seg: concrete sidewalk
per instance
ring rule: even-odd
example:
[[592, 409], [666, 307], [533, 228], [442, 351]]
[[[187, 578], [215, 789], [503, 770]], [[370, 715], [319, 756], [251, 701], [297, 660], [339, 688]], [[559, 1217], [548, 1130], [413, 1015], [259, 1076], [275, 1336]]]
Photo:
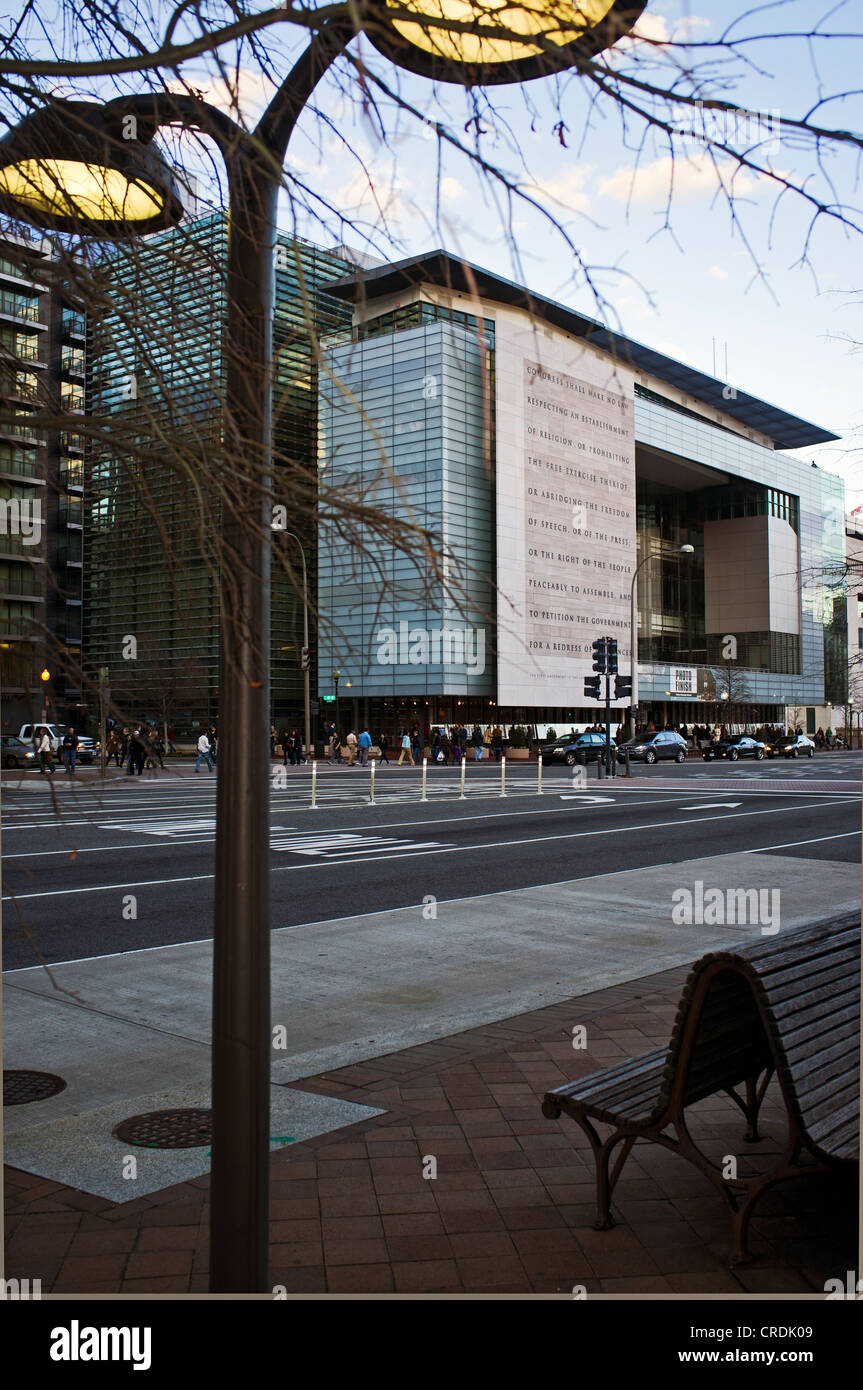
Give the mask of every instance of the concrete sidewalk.
[[[678, 967], [305, 1080], [286, 1095], [335, 1099], [367, 1117], [336, 1134], [325, 1134], [280, 1150], [271, 1158], [270, 1275], [272, 1286], [291, 1294], [443, 1293], [572, 1295], [577, 1287], [589, 1294], [824, 1294], [825, 1281], [856, 1267], [856, 1173], [798, 1180], [765, 1195], [751, 1222], [752, 1264], [729, 1270], [730, 1226], [727, 1205], [704, 1177], [675, 1155], [648, 1143], [636, 1144], [615, 1191], [613, 1230], [594, 1231], [594, 1182], [586, 1139], [572, 1122], [545, 1120], [539, 1107], [544, 1090], [667, 1042], [687, 967]], [[170, 1294], [207, 1291], [209, 1178], [197, 1177], [121, 1204], [10, 1168], [7, 1172], [7, 1278], [41, 1278], [44, 1292]], [[743, 1145], [741, 1116], [730, 1100], [719, 1095], [689, 1110], [691, 1135], [711, 1156], [738, 1154], [742, 1174], [755, 1171], [783, 1146], [785, 1117], [774, 1085], [761, 1108], [762, 1144]], [[572, 1030], [577, 1023], [586, 1027], [587, 1050], [573, 1051]]]
[[[859, 909], [859, 867], [769, 854], [735, 854], [560, 883], [277, 930], [272, 935], [273, 1025], [284, 1029], [284, 1047], [273, 1048], [272, 1134], [301, 1141], [374, 1116], [342, 1100], [284, 1089], [299, 1078], [376, 1058], [686, 963], [708, 950], [750, 940], [760, 926], [674, 925], [671, 894], [676, 888], [780, 888], [782, 929], [817, 919], [827, 910], [823, 874], [829, 871], [831, 912]], [[41, 967], [8, 973], [4, 991], [5, 1067], [58, 1072], [69, 1084], [60, 1094], [37, 1104], [6, 1109], [5, 1157], [12, 1166], [113, 1201], [123, 1202], [208, 1172], [206, 1151], [143, 1152], [134, 1185], [122, 1176], [123, 1145], [111, 1135], [117, 1121], [149, 1110], [208, 1105], [212, 942], [197, 942], [52, 966], [60, 991]]]

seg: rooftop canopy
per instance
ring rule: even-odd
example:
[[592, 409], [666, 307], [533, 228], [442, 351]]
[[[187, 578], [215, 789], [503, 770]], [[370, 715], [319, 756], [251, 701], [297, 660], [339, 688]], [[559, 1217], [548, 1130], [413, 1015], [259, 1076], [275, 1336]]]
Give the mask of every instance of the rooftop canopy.
[[611, 355], [634, 370], [647, 373], [769, 437], [779, 449], [801, 448], [834, 440], [839, 436], [739, 390], [730, 400], [722, 394], [727, 384], [605, 327], [566, 306], [439, 249], [334, 281], [325, 287], [327, 292], [359, 304], [427, 284], [433, 285], [526, 310], [536, 318], [587, 341], [592, 346]]

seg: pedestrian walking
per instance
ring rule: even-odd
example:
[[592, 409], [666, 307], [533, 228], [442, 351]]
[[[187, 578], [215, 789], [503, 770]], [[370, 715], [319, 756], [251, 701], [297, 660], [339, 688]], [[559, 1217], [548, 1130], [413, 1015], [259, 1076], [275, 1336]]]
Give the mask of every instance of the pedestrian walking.
[[64, 762], [66, 766], [67, 773], [74, 775], [75, 773], [78, 742], [78, 738], [73, 728], [70, 727], [64, 737], [62, 745]]
[[218, 750], [218, 736], [216, 727], [212, 726], [209, 731], [209, 740], [212, 760], [214, 765], [217, 764]]
[[168, 750], [170, 754], [176, 755], [175, 736], [175, 729], [173, 725], [168, 726]]
[[347, 734], [346, 742], [348, 757], [348, 766], [353, 766], [356, 761], [358, 744], [355, 732], [352, 730]]
[[336, 727], [332, 725], [330, 737], [330, 755], [328, 761], [331, 763], [341, 764], [342, 760], [342, 746], [340, 736]]
[[164, 765], [163, 756], [165, 748], [162, 736], [160, 732], [155, 729], [150, 732], [151, 759], [157, 760], [161, 770], [164, 770]]
[[213, 768], [213, 760], [211, 742], [210, 738], [207, 733], [202, 733], [197, 742], [198, 755], [195, 768], [197, 774], [200, 770], [200, 765], [203, 758], [206, 762], [209, 770], [212, 774]]
[[493, 748], [496, 762], [500, 763], [503, 749], [503, 736], [501, 726], [496, 726], [493, 732], [492, 739]]
[[411, 745], [411, 739], [408, 732], [404, 731], [401, 740], [401, 750], [397, 761], [397, 765], [401, 766], [406, 756], [411, 766], [415, 766]]
[[381, 764], [385, 763], [389, 766], [389, 760], [387, 756], [388, 745], [388, 741], [385, 733], [381, 732], [378, 742], [380, 750], [380, 760]]
[[473, 731], [471, 742], [474, 749], [474, 757], [476, 762], [481, 761], [483, 754], [483, 735], [479, 726], [475, 725]]
[[143, 729], [139, 727], [132, 732], [129, 741], [129, 747], [127, 775], [143, 775], [147, 751]]
[[360, 765], [364, 767], [368, 764], [369, 755], [372, 744], [372, 740], [368, 730], [364, 727], [359, 737], [358, 741], [359, 757]]
[[43, 729], [40, 740], [38, 744], [39, 768], [40, 774], [46, 774], [53, 775], [54, 771], [52, 758], [53, 752], [51, 739], [47, 729]]
[[271, 759], [275, 757], [276, 743], [276, 730], [274, 725], [271, 725], [269, 737], [270, 739], [270, 755]]

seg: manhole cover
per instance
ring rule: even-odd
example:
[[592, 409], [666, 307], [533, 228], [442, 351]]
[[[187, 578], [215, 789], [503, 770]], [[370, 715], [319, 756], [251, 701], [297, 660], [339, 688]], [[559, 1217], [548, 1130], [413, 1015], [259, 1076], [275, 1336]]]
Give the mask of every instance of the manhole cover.
[[162, 1149], [176, 1149], [197, 1147], [210, 1144], [212, 1135], [212, 1111], [208, 1109], [175, 1109], [146, 1113], [134, 1116], [119, 1123], [113, 1130], [114, 1137], [132, 1145]]
[[3, 1070], [3, 1106], [21, 1105], [39, 1101], [50, 1097], [64, 1090], [67, 1084], [64, 1079], [54, 1074], [24, 1070]]

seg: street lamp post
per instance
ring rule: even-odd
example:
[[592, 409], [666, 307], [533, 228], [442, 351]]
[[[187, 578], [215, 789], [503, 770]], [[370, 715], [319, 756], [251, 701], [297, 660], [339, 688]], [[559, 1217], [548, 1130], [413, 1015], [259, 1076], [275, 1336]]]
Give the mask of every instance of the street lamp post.
[[[657, 551], [646, 554], [637, 565], [633, 573], [631, 585], [631, 703], [629, 720], [633, 739], [636, 733], [635, 724], [639, 700], [638, 685], [638, 622], [637, 599], [637, 580], [640, 570], [650, 561], [661, 557], [661, 552]], [[694, 546], [685, 543], [679, 547], [679, 554], [690, 555], [694, 553]]]
[[[300, 539], [295, 533], [286, 530], [282, 533], [294, 539], [298, 546], [302, 562], [304, 625], [303, 647], [305, 652], [309, 652], [309, 619], [307, 566], [304, 547]], [[307, 664], [303, 668], [304, 688], [304, 739], [306, 755], [310, 752], [311, 744], [310, 691], [310, 668]]]
[[337, 669], [332, 672], [332, 678], [334, 686], [335, 716], [335, 725], [337, 732], [340, 726], [339, 711], [339, 690], [340, 670]]
[[[54, 97], [0, 139], [0, 208], [36, 226], [119, 239], [165, 228], [179, 220], [183, 209], [172, 174], [150, 142], [161, 125], [181, 125], [214, 138], [226, 166], [229, 192], [225, 441], [236, 464], [223, 493], [219, 692], [221, 749], [217, 809], [213, 992], [211, 1217], [210, 1289], [218, 1293], [267, 1291], [270, 1061], [269, 832], [270, 616], [273, 256], [277, 200], [289, 137], [317, 82], [354, 37], [354, 23], [324, 22], [273, 98], [252, 134], [199, 98], [162, 92], [120, 98], [103, 105]], [[562, 16], [555, 5], [498, 10], [459, 0], [417, 0], [402, 11], [380, 3], [358, 5], [357, 24], [386, 57], [422, 75], [467, 86], [520, 82], [565, 69], [608, 48], [630, 30], [644, 7], [643, 0], [595, 0]]]

